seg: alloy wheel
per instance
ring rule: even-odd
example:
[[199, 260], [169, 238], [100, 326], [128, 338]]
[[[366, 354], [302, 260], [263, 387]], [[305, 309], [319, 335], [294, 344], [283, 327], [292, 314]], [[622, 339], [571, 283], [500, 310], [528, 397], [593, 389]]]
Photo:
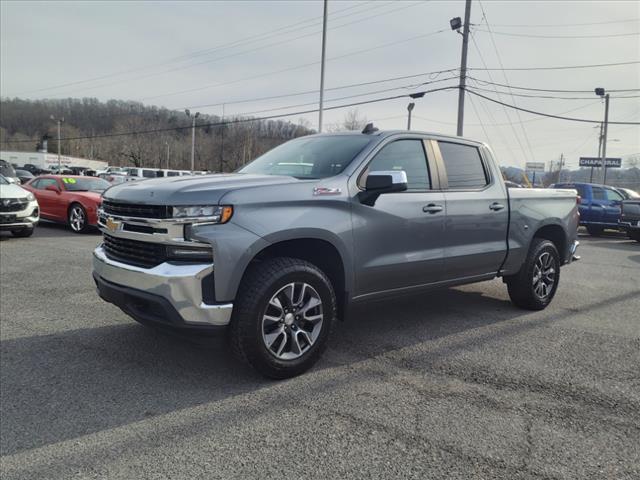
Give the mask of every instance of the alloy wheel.
[[557, 267], [554, 257], [548, 252], [542, 252], [536, 261], [533, 271], [533, 277], [532, 281], [534, 293], [540, 299], [546, 299], [552, 292], [556, 281]]
[[302, 356], [314, 345], [322, 329], [323, 317], [322, 301], [317, 291], [309, 284], [302, 282], [294, 282], [286, 285], [278, 290], [270, 299], [263, 315], [262, 324], [262, 336], [264, 344], [271, 354], [281, 360], [293, 360]]
[[75, 206], [70, 210], [69, 221], [71, 227], [74, 231], [78, 232], [82, 231], [85, 225], [86, 220], [84, 210], [79, 206]]

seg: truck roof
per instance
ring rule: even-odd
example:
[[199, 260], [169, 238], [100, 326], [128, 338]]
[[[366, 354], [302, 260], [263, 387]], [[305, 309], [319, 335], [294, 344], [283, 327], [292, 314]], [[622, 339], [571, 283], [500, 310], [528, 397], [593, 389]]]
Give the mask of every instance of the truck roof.
[[370, 133], [364, 133], [360, 131], [351, 130], [353, 131], [329, 132], [319, 133], [312, 135], [315, 136], [375, 136], [383, 138], [394, 135], [411, 133], [432, 136], [447, 140], [458, 141], [462, 140], [480, 145], [485, 144], [483, 142], [465, 137], [461, 137], [434, 132], [430, 132], [414, 130], [377, 130]]

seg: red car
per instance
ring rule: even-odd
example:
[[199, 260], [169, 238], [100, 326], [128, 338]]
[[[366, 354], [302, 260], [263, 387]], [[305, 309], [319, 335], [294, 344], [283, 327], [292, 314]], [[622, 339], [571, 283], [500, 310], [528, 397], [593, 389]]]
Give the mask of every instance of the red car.
[[102, 202], [102, 192], [111, 186], [107, 181], [95, 177], [64, 175], [44, 175], [35, 178], [23, 187], [34, 194], [40, 206], [40, 214], [42, 219], [65, 223], [69, 225], [74, 232], [79, 233], [84, 232], [91, 226], [97, 225], [97, 211]]

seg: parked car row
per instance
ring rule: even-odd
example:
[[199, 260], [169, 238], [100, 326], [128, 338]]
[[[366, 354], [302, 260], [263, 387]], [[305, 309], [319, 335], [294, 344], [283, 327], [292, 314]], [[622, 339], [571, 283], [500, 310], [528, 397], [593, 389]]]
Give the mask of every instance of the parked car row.
[[640, 241], [640, 226], [638, 222], [640, 218], [640, 212], [635, 211], [640, 209], [640, 194], [632, 190], [604, 185], [585, 183], [559, 183], [552, 185], [552, 188], [575, 189], [580, 197], [580, 225], [585, 227], [591, 235], [601, 235], [605, 229], [623, 230], [634, 240]]

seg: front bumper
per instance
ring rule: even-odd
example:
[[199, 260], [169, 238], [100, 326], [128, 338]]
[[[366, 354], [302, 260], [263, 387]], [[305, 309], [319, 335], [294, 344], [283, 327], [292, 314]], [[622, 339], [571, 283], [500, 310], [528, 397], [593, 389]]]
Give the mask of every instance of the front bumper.
[[624, 221], [620, 220], [619, 224], [621, 228], [627, 231], [632, 230], [640, 230], [640, 220], [632, 221]]
[[[28, 204], [26, 208], [20, 211], [14, 212], [0, 212], [0, 230], [17, 230], [25, 228], [32, 228], [36, 226], [39, 221], [39, 209], [37, 201], [33, 201]], [[11, 221], [5, 221], [5, 218], [11, 218]]]
[[229, 324], [233, 307], [233, 303], [215, 304], [207, 304], [203, 302], [203, 280], [213, 273], [213, 264], [179, 264], [163, 263], [153, 268], [141, 268], [108, 259], [101, 245], [94, 250], [93, 261], [93, 275], [98, 288], [98, 292], [103, 299], [120, 307], [123, 311], [142, 323], [157, 323], [179, 328], [223, 327]]

